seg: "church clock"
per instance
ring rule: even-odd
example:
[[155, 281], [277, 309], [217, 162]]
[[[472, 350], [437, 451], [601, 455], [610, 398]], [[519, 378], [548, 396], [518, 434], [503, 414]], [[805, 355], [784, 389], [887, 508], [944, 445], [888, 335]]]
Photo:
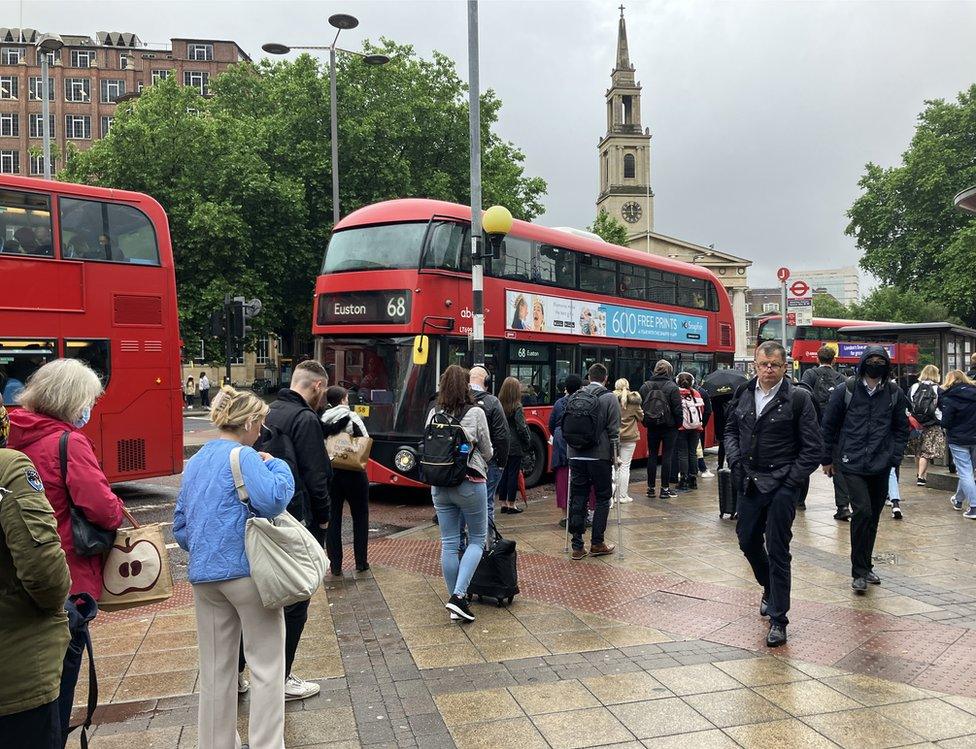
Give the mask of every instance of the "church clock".
[[633, 224], [640, 220], [642, 213], [642, 209], [639, 203], [632, 201], [622, 204], [621, 213], [624, 219], [629, 223]]

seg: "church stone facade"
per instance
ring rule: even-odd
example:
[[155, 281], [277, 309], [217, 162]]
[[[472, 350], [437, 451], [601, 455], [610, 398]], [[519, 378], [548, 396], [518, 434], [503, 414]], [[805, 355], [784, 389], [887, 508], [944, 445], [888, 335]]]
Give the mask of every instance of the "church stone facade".
[[597, 200], [597, 211], [602, 209], [623, 223], [629, 233], [628, 245], [633, 248], [707, 267], [714, 272], [729, 294], [735, 317], [736, 357], [746, 357], [748, 349], [746, 315], [747, 270], [751, 261], [715, 249], [654, 232], [654, 194], [651, 177], [651, 131], [642, 125], [641, 108], [641, 84], [636, 80], [634, 67], [630, 62], [625, 20], [621, 5], [615, 66], [611, 74], [611, 85], [606, 94], [607, 132], [599, 141], [600, 188]]

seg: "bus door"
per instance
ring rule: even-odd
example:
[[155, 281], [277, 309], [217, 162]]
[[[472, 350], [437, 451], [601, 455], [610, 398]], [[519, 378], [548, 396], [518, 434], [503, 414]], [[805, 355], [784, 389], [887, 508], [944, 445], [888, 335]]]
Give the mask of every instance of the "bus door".
[[589, 367], [598, 362], [603, 364], [608, 369], [608, 383], [612, 384], [617, 376], [616, 371], [616, 348], [610, 347], [595, 347], [585, 346], [581, 348], [582, 367], [581, 376], [585, 378]]
[[516, 377], [522, 384], [523, 392], [522, 402], [526, 406], [549, 405], [555, 401], [554, 384], [552, 380], [552, 367], [551, 360], [553, 349], [552, 344], [543, 344], [523, 342], [509, 342], [506, 376]]

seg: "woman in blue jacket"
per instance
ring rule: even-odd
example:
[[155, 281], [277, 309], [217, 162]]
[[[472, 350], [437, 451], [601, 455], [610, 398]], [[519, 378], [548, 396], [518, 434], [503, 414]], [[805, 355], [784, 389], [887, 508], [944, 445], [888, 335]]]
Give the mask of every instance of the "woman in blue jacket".
[[942, 413], [941, 425], [947, 432], [948, 445], [956, 466], [958, 478], [958, 490], [951, 500], [955, 509], [960, 510], [966, 507], [965, 517], [976, 520], [976, 483], [973, 472], [976, 461], [976, 385], [962, 370], [952, 370], [948, 374], [944, 384], [945, 389], [940, 398], [940, 406]]
[[175, 510], [173, 534], [180, 547], [189, 552], [189, 580], [193, 587], [198, 637], [200, 680], [198, 739], [201, 749], [234, 749], [241, 745], [237, 735], [238, 653], [242, 634], [246, 658], [251, 670], [253, 691], [250, 702], [249, 739], [250, 749], [284, 749], [284, 654], [285, 632], [282, 609], [265, 609], [252, 579], [243, 538], [249, 510], [237, 497], [229, 459], [232, 449], [244, 446], [240, 454], [241, 472], [255, 514], [270, 519], [284, 512], [295, 490], [294, 479], [286, 462], [252, 449], [270, 408], [252, 393], [223, 388], [212, 403], [211, 420], [220, 431], [220, 437], [208, 443], [188, 461]]

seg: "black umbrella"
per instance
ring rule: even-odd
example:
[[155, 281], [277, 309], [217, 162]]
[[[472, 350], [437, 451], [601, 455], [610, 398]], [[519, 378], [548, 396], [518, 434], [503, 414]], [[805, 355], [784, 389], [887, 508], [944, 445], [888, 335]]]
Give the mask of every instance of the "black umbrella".
[[713, 398], [732, 395], [738, 387], [747, 382], [748, 378], [739, 372], [733, 369], [720, 369], [708, 375], [703, 379], [701, 384], [704, 390]]

